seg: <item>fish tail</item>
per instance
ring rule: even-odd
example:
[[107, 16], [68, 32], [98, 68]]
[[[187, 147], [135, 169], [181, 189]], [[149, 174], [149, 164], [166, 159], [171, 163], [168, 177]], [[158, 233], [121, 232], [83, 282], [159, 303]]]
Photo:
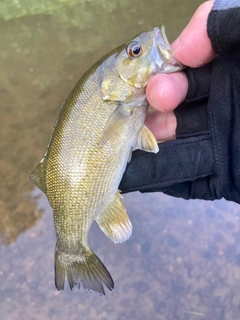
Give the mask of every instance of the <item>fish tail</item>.
[[114, 283], [112, 278], [110, 274], [99, 258], [98, 258], [90, 248], [87, 250], [85, 255], [72, 255], [59, 252], [56, 246], [55, 255], [55, 285], [58, 290], [63, 290], [64, 288], [65, 277], [67, 276], [68, 282], [71, 290], [76, 284], [80, 289], [80, 284], [82, 284], [85, 290], [89, 292], [93, 292], [99, 295], [105, 295], [103, 283], [111, 291], [114, 287]]

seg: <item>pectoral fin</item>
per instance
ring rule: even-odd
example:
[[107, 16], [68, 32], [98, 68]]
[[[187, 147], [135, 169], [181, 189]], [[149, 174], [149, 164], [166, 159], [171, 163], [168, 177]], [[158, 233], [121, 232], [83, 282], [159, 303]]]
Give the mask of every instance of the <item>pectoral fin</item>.
[[109, 119], [105, 128], [100, 142], [100, 146], [103, 146], [115, 135], [121, 134], [122, 130], [132, 113], [130, 110], [125, 107], [121, 105], [119, 105], [119, 106], [113, 113]]
[[103, 231], [112, 241], [116, 243], [120, 243], [128, 240], [132, 233], [132, 226], [128, 216], [126, 212], [126, 209], [123, 204], [120, 198], [122, 197], [119, 191], [118, 191], [116, 196], [112, 200], [105, 209], [103, 213], [96, 220], [100, 227]]
[[39, 164], [33, 171], [30, 176], [30, 180], [43, 192], [46, 194], [47, 193], [45, 181], [45, 167], [44, 158]]
[[149, 129], [148, 129], [144, 124], [138, 133], [135, 143], [134, 148], [136, 149], [140, 149], [149, 152], [157, 153], [159, 150], [159, 148], [157, 142], [155, 138]]

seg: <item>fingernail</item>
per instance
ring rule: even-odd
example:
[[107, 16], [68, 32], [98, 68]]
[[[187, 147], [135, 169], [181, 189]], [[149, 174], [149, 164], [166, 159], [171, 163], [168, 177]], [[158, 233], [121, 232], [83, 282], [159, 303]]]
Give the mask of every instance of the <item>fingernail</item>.
[[161, 102], [161, 96], [159, 90], [159, 86], [156, 85], [152, 88], [150, 96], [151, 98], [151, 106], [159, 111], [163, 112], [167, 112], [166, 111], [163, 107], [162, 109]]
[[157, 90], [158, 92], [157, 87], [158, 86], [154, 86], [151, 91], [150, 97], [151, 99], [151, 103], [152, 107], [157, 108], [159, 108], [159, 103], [158, 99], [159, 101]]
[[173, 51], [177, 48], [180, 43], [180, 39], [179, 38], [177, 39], [171, 44], [171, 49], [172, 47]]

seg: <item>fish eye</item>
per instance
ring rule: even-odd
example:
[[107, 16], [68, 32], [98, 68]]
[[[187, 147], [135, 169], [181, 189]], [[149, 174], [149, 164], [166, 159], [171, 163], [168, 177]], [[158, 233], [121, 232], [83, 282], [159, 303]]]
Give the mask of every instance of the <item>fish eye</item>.
[[138, 57], [141, 53], [142, 52], [142, 48], [140, 43], [136, 41], [133, 41], [129, 43], [126, 47], [126, 51], [129, 57], [134, 58]]

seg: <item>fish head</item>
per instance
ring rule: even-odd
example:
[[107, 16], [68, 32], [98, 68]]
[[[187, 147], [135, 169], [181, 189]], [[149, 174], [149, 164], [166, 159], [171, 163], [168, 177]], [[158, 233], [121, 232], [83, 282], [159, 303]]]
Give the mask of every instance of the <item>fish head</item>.
[[153, 31], [143, 32], [127, 43], [122, 51], [116, 54], [115, 61], [115, 69], [122, 80], [127, 83], [127, 84], [136, 88], [144, 88], [147, 84], [151, 77], [158, 73], [169, 73], [178, 71], [183, 69], [183, 65], [179, 62], [176, 59], [166, 36], [164, 25], [153, 29]]

